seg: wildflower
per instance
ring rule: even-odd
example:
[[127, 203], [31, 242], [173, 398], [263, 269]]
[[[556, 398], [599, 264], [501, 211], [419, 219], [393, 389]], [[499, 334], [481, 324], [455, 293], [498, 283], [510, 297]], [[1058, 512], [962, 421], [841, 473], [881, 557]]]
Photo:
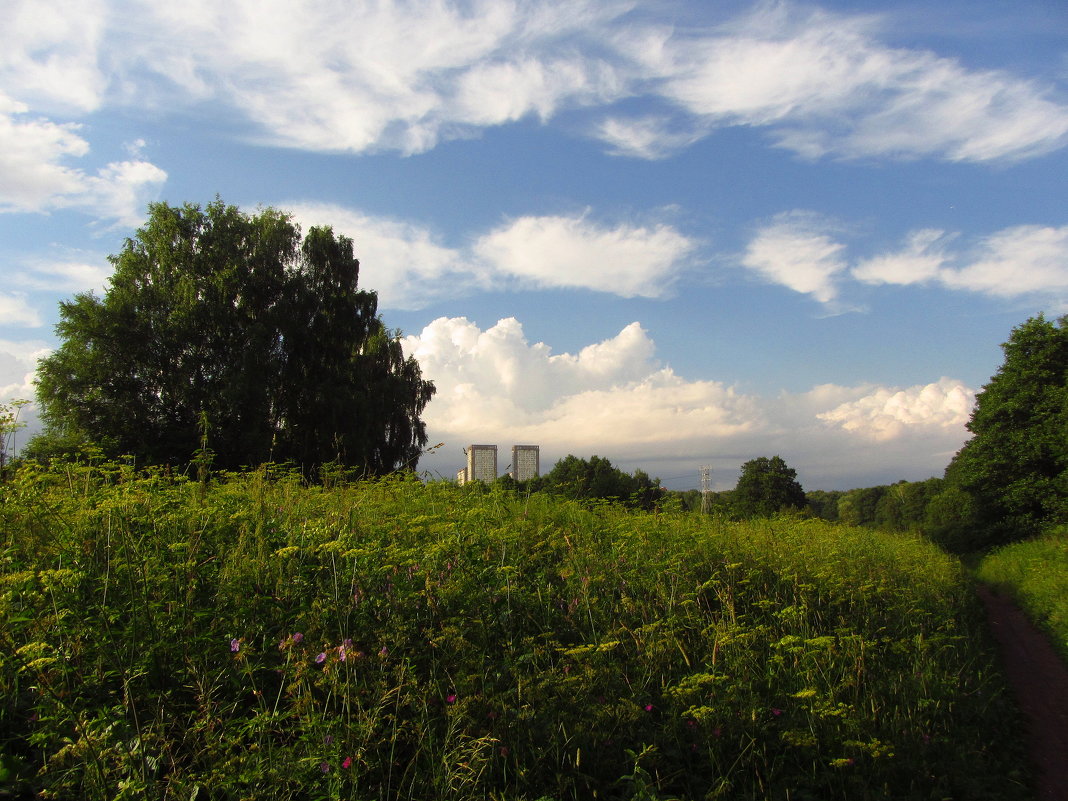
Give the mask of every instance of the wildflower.
[[324, 744], [328, 745], [332, 744], [333, 740], [334, 739], [332, 735], [328, 735], [324, 736]]
[[230, 644], [231, 652], [236, 653], [240, 651], [240, 646], [241, 644], [239, 639], [235, 638], [230, 640]]
[[383, 657], [387, 656], [388, 652], [388, 651], [387, 647], [383, 645], [379, 652], [379, 657]]
[[326, 773], [330, 772], [330, 767], [329, 762], [323, 761], [320, 766], [321, 772]]
[[294, 644], [298, 644], [302, 642], [303, 638], [303, 634], [301, 632], [297, 632], [292, 634], [290, 639]]
[[652, 712], [654, 708], [655, 707], [651, 704], [646, 704], [644, 708], [646, 712]]
[[691, 729], [696, 729], [698, 725], [697, 721], [692, 719], [686, 722], [686, 726]]
[[352, 763], [352, 758], [347, 756], [341, 764], [342, 769], [347, 769], [351, 767]]
[[775, 717], [781, 716], [783, 710], [779, 708], [773, 708], [772, 707], [771, 712]]
[[457, 698], [456, 694], [449, 694], [446, 698], [446, 703], [451, 704], [455, 703], [455, 702]]
[[721, 736], [722, 734], [722, 729], [719, 727], [717, 727], [712, 730], [712, 735], [717, 738]]
[[321, 664], [325, 661], [326, 657], [326, 652], [321, 652], [315, 657], [315, 661], [317, 664]]
[[500, 755], [503, 757], [507, 757], [509, 753], [509, 750], [507, 746], [501, 746], [499, 750]]

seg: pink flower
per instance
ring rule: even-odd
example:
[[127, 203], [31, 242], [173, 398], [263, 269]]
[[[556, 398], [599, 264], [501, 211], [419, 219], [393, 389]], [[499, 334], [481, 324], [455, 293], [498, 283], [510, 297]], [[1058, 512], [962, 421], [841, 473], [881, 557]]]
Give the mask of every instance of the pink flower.
[[457, 698], [456, 694], [451, 694], [446, 697], [446, 703], [451, 704], [455, 703], [455, 702]]
[[776, 708], [772, 708], [771, 711], [772, 714], [777, 717], [781, 715], [783, 711], [782, 709]]
[[294, 644], [298, 644], [302, 642], [303, 638], [303, 634], [301, 632], [297, 632], [292, 634], [290, 639]]
[[654, 707], [652, 704], [646, 704], [644, 708], [646, 712], [650, 712], [653, 711]]
[[230, 647], [232, 652], [236, 653], [240, 651], [240, 640], [235, 638], [230, 640]]
[[351, 767], [352, 761], [352, 757], [346, 757], [343, 761], [341, 765], [342, 768], [347, 769]]
[[321, 664], [325, 661], [326, 657], [326, 653], [322, 652], [315, 657], [315, 661], [317, 664]]

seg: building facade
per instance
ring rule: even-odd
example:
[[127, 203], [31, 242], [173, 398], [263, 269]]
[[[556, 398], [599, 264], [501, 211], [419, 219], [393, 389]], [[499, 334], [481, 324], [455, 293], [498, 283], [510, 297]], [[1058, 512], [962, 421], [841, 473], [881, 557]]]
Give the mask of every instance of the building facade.
[[467, 461], [465, 481], [482, 481], [486, 483], [491, 483], [497, 479], [497, 445], [476, 445], [472, 444], [467, 448]]
[[512, 445], [512, 475], [516, 481], [528, 481], [540, 475], [540, 445]]

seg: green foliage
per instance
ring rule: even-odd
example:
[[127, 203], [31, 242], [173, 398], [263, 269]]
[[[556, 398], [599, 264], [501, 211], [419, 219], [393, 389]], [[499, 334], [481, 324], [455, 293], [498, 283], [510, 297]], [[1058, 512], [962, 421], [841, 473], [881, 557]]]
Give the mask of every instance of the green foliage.
[[1015, 328], [1003, 348], [1005, 355], [1004, 363], [976, 398], [976, 405], [967, 427], [974, 435], [956, 455], [946, 472], [947, 481], [972, 496], [977, 524], [970, 547], [975, 549], [1034, 536], [1047, 527], [1068, 519], [1068, 402], [1068, 316], [1051, 323], [1040, 315]]
[[19, 420], [21, 409], [30, 402], [23, 400], [15, 400], [8, 403], [0, 403], [0, 482], [6, 479], [8, 464], [14, 453], [14, 442], [17, 432], [26, 425]]
[[1051, 640], [1063, 656], [1068, 660], [1068, 526], [1061, 526], [1036, 539], [1004, 546], [983, 557], [978, 568], [978, 578], [1010, 594], [1032, 619], [1050, 635]]
[[806, 493], [806, 501], [809, 508], [815, 516], [834, 523], [839, 520], [839, 513], [838, 509], [839, 499], [845, 494], [840, 491], [831, 491], [815, 490]]
[[1020, 748], [970, 585], [956, 561], [920, 539], [794, 518], [728, 523], [693, 514], [633, 513], [614, 505], [587, 506], [541, 493], [525, 496], [397, 477], [324, 488], [278, 468], [200, 483], [105, 462], [95, 465], [24, 466], [0, 491], [0, 761], [12, 792], [64, 799], [168, 798], [539, 799], [729, 799], [1023, 798]]
[[659, 486], [659, 480], [654, 480], [640, 469], [629, 475], [613, 466], [609, 460], [595, 455], [589, 459], [568, 455], [556, 463], [551, 471], [528, 482], [526, 488], [530, 491], [546, 491], [559, 496], [576, 500], [608, 500], [647, 510], [652, 509], [663, 494]]
[[376, 294], [357, 288], [359, 267], [349, 239], [326, 228], [311, 228], [305, 237], [286, 214], [269, 208], [250, 216], [217, 200], [207, 206], [152, 204], [147, 222], [111, 261], [115, 270], [103, 299], [86, 293], [61, 304], [60, 348], [39, 363], [37, 390], [48, 434], [40, 452], [50, 455], [91, 439], [111, 455], [130, 454], [143, 464], [186, 464], [201, 445], [202, 418], [209, 420], [214, 464], [223, 468], [291, 460], [312, 476], [324, 462], [337, 461], [377, 474], [414, 465], [427, 438], [419, 415], [434, 392], [413, 359], [405, 359], [397, 336], [387, 331], [378, 315]]
[[796, 471], [788, 467], [780, 456], [769, 457], [760, 457], [742, 464], [740, 476], [731, 497], [735, 512], [742, 517], [768, 517], [788, 509], [804, 509], [806, 505], [806, 495], [796, 479]]

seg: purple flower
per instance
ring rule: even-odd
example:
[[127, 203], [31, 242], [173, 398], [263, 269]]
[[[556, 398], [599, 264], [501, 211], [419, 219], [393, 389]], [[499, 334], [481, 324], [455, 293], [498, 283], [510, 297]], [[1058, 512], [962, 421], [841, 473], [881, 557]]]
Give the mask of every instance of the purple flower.
[[782, 710], [778, 708], [772, 708], [771, 711], [772, 714], [777, 717], [781, 715], [783, 710]]
[[456, 694], [451, 694], [446, 697], [446, 703], [451, 704], [455, 703], [455, 702], [457, 698]]
[[326, 653], [322, 652], [315, 657], [315, 661], [317, 664], [321, 664], [325, 661], [326, 657]]
[[230, 640], [230, 647], [232, 652], [236, 653], [240, 651], [240, 646], [241, 644], [239, 639], [235, 638]]
[[303, 634], [301, 632], [297, 632], [292, 634], [290, 639], [294, 644], [298, 644], [302, 642], [303, 638]]
[[654, 708], [655, 707], [651, 704], [647, 704], [644, 708], [646, 712], [652, 712]]
[[324, 773], [330, 772], [330, 767], [329, 762], [323, 761], [320, 766], [320, 770]]

